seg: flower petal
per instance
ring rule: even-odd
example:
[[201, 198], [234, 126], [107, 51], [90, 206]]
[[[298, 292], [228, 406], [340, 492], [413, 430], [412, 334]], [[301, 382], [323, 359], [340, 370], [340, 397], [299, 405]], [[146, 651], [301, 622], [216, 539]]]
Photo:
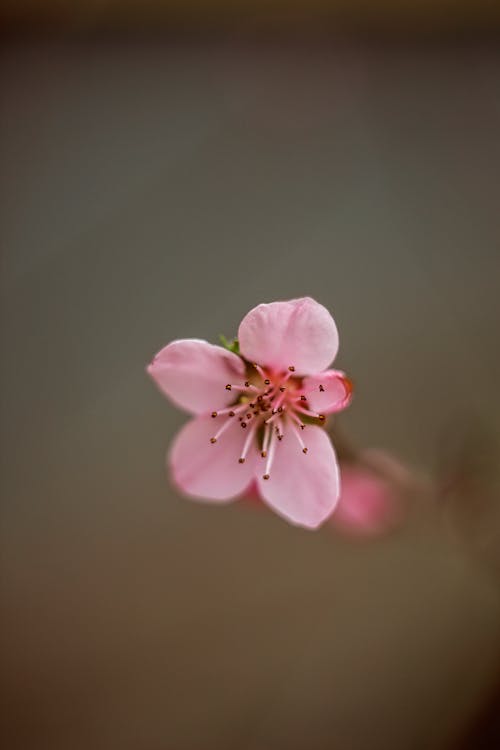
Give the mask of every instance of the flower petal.
[[[226, 415], [213, 419], [209, 417], [199, 417], [188, 422], [177, 435], [172, 445], [168, 458], [168, 462], [175, 482], [183, 492], [198, 498], [219, 501], [227, 501], [242, 493], [251, 484], [255, 472], [254, 468], [257, 455], [255, 442], [251, 447], [243, 464], [239, 462], [248, 428], [242, 429], [241, 424], [236, 417], [231, 418]], [[232, 422], [215, 443], [211, 443], [210, 439], [223, 424], [225, 419]]]
[[322, 373], [304, 378], [303, 384], [304, 390], [307, 394], [308, 403], [310, 408], [314, 411], [324, 414], [334, 413], [342, 410], [348, 406], [352, 398], [353, 387], [351, 382], [343, 372], [335, 370], [328, 370]]
[[339, 474], [335, 452], [328, 436], [322, 428], [314, 425], [308, 425], [301, 435], [308, 450], [307, 454], [303, 453], [291, 427], [285, 428], [284, 439], [277, 442], [269, 479], [265, 480], [258, 475], [258, 485], [261, 496], [277, 513], [293, 524], [310, 528], [316, 528], [331, 514], [337, 503], [340, 489]]
[[161, 391], [169, 397], [175, 404], [193, 414], [203, 414], [233, 403], [235, 399], [234, 394], [224, 388], [229, 383], [242, 382], [245, 374], [245, 367], [241, 358], [223, 348], [198, 339], [186, 339], [172, 342], [161, 350], [146, 369]]
[[398, 506], [398, 500], [395, 488], [388, 481], [372, 472], [360, 466], [343, 465], [341, 469], [342, 485], [342, 491], [338, 506], [331, 520], [332, 524], [340, 530], [356, 534], [369, 536], [379, 534], [395, 526], [401, 515], [401, 510]]
[[276, 370], [285, 370], [290, 366], [294, 366], [298, 375], [315, 373], [323, 370], [333, 361], [338, 349], [338, 332], [334, 321], [327, 309], [311, 298], [306, 297], [283, 302], [274, 302], [257, 306], [248, 313], [240, 324], [238, 335], [241, 354], [249, 360]]

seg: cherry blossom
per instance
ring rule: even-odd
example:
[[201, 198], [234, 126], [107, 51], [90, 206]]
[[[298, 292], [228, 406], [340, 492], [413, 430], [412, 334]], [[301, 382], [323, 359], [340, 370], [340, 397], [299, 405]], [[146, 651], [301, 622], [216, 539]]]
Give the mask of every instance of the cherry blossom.
[[245, 316], [239, 327], [237, 343], [227, 349], [196, 338], [172, 341], [156, 355], [147, 370], [160, 390], [177, 405], [194, 416], [178, 433], [168, 454], [168, 463], [174, 482], [188, 496], [209, 501], [227, 502], [243, 494], [254, 482], [263, 501], [290, 523], [308, 528], [316, 528], [333, 512], [340, 494], [339, 470], [333, 446], [324, 428], [327, 416], [345, 408], [351, 400], [353, 386], [342, 371], [327, 369], [337, 354], [338, 336], [336, 325], [327, 309], [311, 298], [304, 298], [258, 305]]

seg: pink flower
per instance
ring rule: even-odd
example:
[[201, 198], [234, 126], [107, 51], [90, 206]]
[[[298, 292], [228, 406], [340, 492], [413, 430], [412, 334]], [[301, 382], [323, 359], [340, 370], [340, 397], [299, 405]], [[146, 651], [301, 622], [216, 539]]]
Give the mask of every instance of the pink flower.
[[326, 415], [344, 409], [351, 400], [352, 386], [343, 372], [326, 369], [338, 351], [338, 334], [334, 320], [326, 309], [310, 297], [260, 305], [250, 311], [241, 322], [238, 333], [239, 353], [196, 339], [173, 341], [156, 355], [147, 370], [161, 391], [177, 405], [194, 415], [176, 437], [169, 453], [169, 465], [175, 482], [183, 492], [195, 498], [223, 502], [242, 494], [255, 482], [262, 499], [281, 516], [296, 525], [312, 528], [319, 526], [334, 510], [340, 494], [338, 465], [333, 447], [324, 427]]

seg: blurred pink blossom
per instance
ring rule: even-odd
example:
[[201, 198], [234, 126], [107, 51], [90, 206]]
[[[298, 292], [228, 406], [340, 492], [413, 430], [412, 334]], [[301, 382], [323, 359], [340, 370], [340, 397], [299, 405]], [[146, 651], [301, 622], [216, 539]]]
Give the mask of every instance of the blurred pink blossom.
[[196, 498], [220, 502], [229, 501], [244, 493], [255, 483], [262, 498], [273, 510], [293, 524], [315, 529], [332, 513], [339, 499], [339, 475], [336, 455], [324, 427], [326, 415], [344, 409], [351, 400], [352, 386], [342, 371], [326, 370], [338, 351], [338, 335], [335, 323], [327, 309], [310, 297], [262, 305], [251, 310], [240, 323], [237, 346], [223, 348], [198, 339], [178, 340], [169, 344], [156, 355], [147, 370], [161, 391], [177, 405], [195, 416], [181, 430], [170, 449], [168, 461], [174, 481], [184, 493]]
[[[397, 464], [394, 459], [388, 456], [387, 461], [391, 462], [391, 472], [385, 476], [360, 463], [353, 464], [347, 463], [341, 465], [341, 493], [335, 513], [330, 520], [332, 525], [337, 529], [342, 532], [357, 536], [376, 536], [393, 528], [401, 521], [404, 511], [404, 495], [399, 484], [400, 475], [405, 470]], [[393, 465], [398, 467], [398, 473], [394, 475]]]

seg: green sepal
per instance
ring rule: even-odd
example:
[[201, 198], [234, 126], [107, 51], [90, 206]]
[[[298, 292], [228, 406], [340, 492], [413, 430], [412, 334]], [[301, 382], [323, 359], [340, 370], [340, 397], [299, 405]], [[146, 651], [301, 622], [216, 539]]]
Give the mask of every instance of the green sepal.
[[222, 334], [219, 334], [219, 339], [223, 347], [228, 350], [238, 355], [240, 354], [239, 347], [239, 343], [237, 339], [235, 339], [232, 341], [228, 341], [226, 337]]

